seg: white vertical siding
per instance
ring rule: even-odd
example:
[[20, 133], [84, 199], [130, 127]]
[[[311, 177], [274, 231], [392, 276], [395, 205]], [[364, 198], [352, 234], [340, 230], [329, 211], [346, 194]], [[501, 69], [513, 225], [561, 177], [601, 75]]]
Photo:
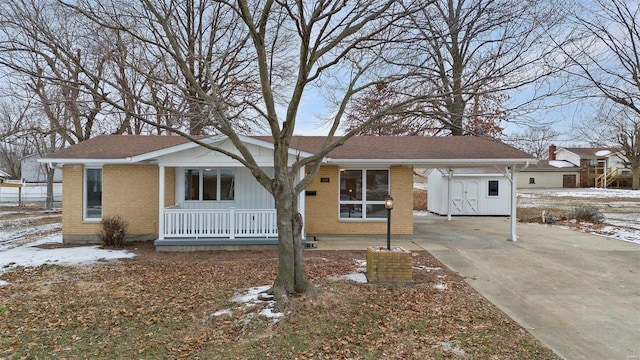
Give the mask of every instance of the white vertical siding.
[[[176, 189], [175, 193], [176, 195], [175, 202], [185, 209], [226, 209], [230, 208], [241, 209], [275, 209], [275, 204], [273, 198], [269, 192], [261, 185], [255, 179], [248, 169], [242, 167], [238, 167], [233, 169], [235, 170], [235, 178], [234, 201], [184, 201], [184, 168], [176, 168]], [[274, 171], [273, 168], [262, 168], [268, 176], [273, 176]]]

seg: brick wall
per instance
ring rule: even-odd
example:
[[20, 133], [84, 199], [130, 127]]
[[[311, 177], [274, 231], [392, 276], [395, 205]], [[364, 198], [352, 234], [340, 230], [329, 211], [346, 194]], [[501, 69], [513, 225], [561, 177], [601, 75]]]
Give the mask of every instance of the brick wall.
[[[159, 169], [157, 165], [104, 165], [103, 170], [103, 191], [102, 195], [103, 217], [119, 215], [128, 222], [128, 240], [145, 239], [156, 239], [158, 231], [158, 179]], [[95, 221], [83, 221], [83, 166], [77, 165], [65, 165], [63, 169], [63, 241], [68, 242], [97, 242], [96, 232], [100, 230], [100, 224]], [[174, 168], [167, 168], [165, 179], [165, 207], [174, 204], [175, 174]]]
[[157, 235], [158, 215], [158, 177], [159, 169], [157, 165], [104, 165], [103, 170], [103, 217], [119, 215], [128, 222], [128, 234], [138, 237], [142, 235]]
[[63, 176], [62, 195], [63, 199], [62, 206], [62, 220], [63, 242], [93, 242], [97, 241], [96, 233], [100, 227], [97, 222], [83, 222], [83, 171], [84, 167], [81, 165], [63, 165]]
[[[339, 220], [339, 168], [335, 166], [322, 166], [317, 176], [306, 189], [310, 191], [316, 191], [316, 196], [306, 196], [306, 208], [305, 212], [306, 218], [306, 233], [313, 235], [365, 234], [386, 234], [386, 219], [365, 221]], [[391, 233], [396, 234], [413, 234], [413, 197], [412, 193], [413, 183], [413, 171], [411, 167], [395, 166], [391, 168], [391, 194], [394, 199], [394, 208], [392, 212], [392, 226]], [[321, 178], [328, 178], [330, 182], [321, 182]]]

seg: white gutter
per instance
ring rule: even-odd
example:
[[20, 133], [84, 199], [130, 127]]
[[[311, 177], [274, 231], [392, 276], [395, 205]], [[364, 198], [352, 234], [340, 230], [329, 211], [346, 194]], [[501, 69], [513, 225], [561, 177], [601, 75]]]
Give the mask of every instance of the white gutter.
[[484, 167], [494, 165], [505, 165], [522, 164], [537, 163], [539, 160], [526, 158], [520, 159], [441, 159], [339, 159], [327, 158], [327, 164], [346, 165], [380, 165], [384, 164], [405, 165], [432, 165], [432, 167]]

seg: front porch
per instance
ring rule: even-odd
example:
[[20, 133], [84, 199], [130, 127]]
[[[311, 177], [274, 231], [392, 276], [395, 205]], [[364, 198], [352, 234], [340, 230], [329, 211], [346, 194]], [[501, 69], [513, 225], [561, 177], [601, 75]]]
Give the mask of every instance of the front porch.
[[161, 247], [195, 247], [230, 246], [277, 245], [278, 235], [276, 209], [190, 209], [182, 208], [179, 204], [163, 209], [161, 227], [159, 237], [154, 243], [157, 249]]

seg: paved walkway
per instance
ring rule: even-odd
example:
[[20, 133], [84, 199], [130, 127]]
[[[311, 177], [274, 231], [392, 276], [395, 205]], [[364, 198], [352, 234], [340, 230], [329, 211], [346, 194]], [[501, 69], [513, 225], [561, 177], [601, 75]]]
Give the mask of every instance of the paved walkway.
[[[475, 218], [471, 217], [454, 217], [450, 223], [440, 216], [415, 217], [415, 234], [411, 237], [392, 237], [392, 243], [413, 250], [426, 249], [450, 268], [464, 276], [470, 285], [559, 355], [567, 359], [640, 359], [640, 245], [581, 233], [572, 230], [533, 224], [518, 224], [519, 241], [515, 243], [506, 241], [509, 230], [508, 218], [498, 217]], [[318, 249], [364, 249], [369, 245], [382, 245], [387, 242], [385, 237], [362, 239], [319, 239]]]

